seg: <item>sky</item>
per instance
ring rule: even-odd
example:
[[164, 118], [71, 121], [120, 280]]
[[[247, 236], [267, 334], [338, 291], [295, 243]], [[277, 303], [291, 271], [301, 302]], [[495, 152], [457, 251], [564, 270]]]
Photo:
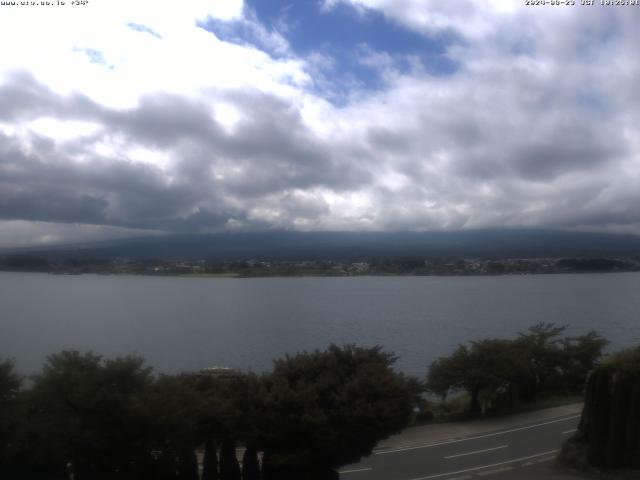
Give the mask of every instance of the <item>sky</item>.
[[551, 228], [640, 234], [640, 28], [640, 6], [611, 6], [526, 6], [524, 0], [99, 0], [39, 2], [0, 4], [0, 247], [40, 245], [168, 233], [198, 233], [279, 230], [316, 231], [411, 231], [492, 228]]

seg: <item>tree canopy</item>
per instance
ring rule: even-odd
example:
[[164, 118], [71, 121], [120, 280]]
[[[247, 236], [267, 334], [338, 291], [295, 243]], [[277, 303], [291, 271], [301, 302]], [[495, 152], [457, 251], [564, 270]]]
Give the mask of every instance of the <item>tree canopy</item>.
[[548, 394], [577, 394], [581, 392], [588, 372], [596, 365], [607, 342], [594, 331], [578, 337], [559, 337], [567, 328], [551, 323], [538, 323], [513, 339], [487, 339], [469, 342], [469, 346], [460, 344], [451, 355], [439, 358], [431, 364], [427, 376], [427, 390], [444, 398], [452, 391], [467, 391], [470, 396], [469, 412], [475, 414], [482, 410], [481, 396], [486, 398], [485, 406], [509, 408], [521, 402], [527, 402]]
[[362, 348], [351, 345], [340, 347], [332, 344], [327, 350], [302, 353], [276, 361], [272, 373], [264, 378], [262, 393], [265, 404], [265, 413], [260, 424], [262, 436], [260, 440], [270, 467], [279, 471], [279, 476], [286, 478], [286, 472], [297, 472], [299, 479], [301, 470], [309, 473], [354, 462], [371, 453], [378, 441], [400, 430], [409, 423], [418, 390], [416, 383], [393, 371], [391, 367], [395, 360], [394, 354], [383, 352], [380, 347]]
[[66, 480], [71, 472], [76, 480], [197, 479], [196, 451], [206, 445], [206, 477], [240, 480], [241, 473], [236, 458], [236, 445], [246, 446], [244, 480], [258, 477], [257, 451], [263, 451], [268, 466], [262, 470], [265, 478], [303, 478], [321, 478], [336, 475], [333, 469], [369, 454], [379, 440], [396, 432], [408, 424], [418, 391], [417, 382], [393, 371], [394, 356], [378, 347], [331, 346], [326, 350], [289, 356], [275, 361], [273, 372], [261, 375], [237, 372], [221, 378], [207, 373], [156, 376], [141, 358], [133, 356], [105, 359], [95, 354], [66, 351], [49, 356], [40, 374], [34, 377], [31, 387], [24, 390], [11, 362], [0, 362], [0, 474], [10, 480], [41, 479]]

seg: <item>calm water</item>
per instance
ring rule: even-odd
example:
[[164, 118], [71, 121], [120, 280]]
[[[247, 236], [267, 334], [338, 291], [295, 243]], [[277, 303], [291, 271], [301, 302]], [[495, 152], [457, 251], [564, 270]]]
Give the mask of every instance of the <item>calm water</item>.
[[401, 356], [396, 367], [410, 374], [423, 375], [429, 363], [437, 356], [448, 354], [457, 343], [487, 337], [510, 336], [541, 320], [569, 325], [571, 335], [594, 329], [611, 340], [613, 349], [640, 343], [640, 274], [543, 275], [492, 277], [385, 277], [230, 279], [118, 276], [56, 276], [36, 274], [0, 273], [0, 357], [14, 357], [21, 372], [37, 372], [48, 354], [65, 349], [91, 350], [104, 355], [138, 353], [159, 371], [174, 372], [218, 365], [261, 371], [270, 368], [272, 358], [306, 349], [322, 348], [331, 342], [353, 342], [366, 346], [379, 344]]

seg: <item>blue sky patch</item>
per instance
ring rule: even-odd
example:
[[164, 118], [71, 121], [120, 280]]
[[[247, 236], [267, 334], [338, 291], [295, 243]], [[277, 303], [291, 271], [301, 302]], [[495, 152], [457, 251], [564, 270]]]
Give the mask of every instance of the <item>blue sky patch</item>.
[[[459, 40], [450, 34], [441, 34], [428, 37], [404, 28], [375, 11], [360, 12], [351, 6], [340, 3], [327, 11], [322, 11], [320, 1], [265, 0], [245, 0], [245, 7], [264, 28], [266, 32], [276, 32], [287, 40], [291, 53], [312, 61], [314, 53], [332, 61], [317, 63], [318, 73], [318, 86], [320, 93], [334, 101], [356, 88], [374, 90], [385, 85], [385, 70], [391, 68], [402, 73], [419, 68], [430, 75], [447, 75], [456, 71], [457, 65], [446, 56], [446, 47]], [[210, 19], [203, 27], [225, 41], [242, 44], [252, 44], [268, 52], [275, 57], [286, 56], [287, 52], [275, 49], [248, 23], [242, 21], [226, 22]]]

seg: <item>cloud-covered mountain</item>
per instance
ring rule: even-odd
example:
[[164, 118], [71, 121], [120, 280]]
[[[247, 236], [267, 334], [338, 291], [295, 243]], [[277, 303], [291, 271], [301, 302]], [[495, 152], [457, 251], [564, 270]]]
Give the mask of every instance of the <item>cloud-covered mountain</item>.
[[640, 256], [640, 236], [629, 235], [567, 232], [544, 230], [477, 230], [473, 231], [397, 232], [285, 232], [235, 233], [161, 236], [85, 244], [59, 246], [53, 249], [36, 248], [0, 251], [6, 254], [20, 253], [58, 259], [63, 258], [112, 259], [116, 258], [177, 260], [182, 259], [197, 260], [269, 259], [288, 260], [339, 259], [366, 260], [372, 257], [413, 257], [504, 258], [628, 256]]

